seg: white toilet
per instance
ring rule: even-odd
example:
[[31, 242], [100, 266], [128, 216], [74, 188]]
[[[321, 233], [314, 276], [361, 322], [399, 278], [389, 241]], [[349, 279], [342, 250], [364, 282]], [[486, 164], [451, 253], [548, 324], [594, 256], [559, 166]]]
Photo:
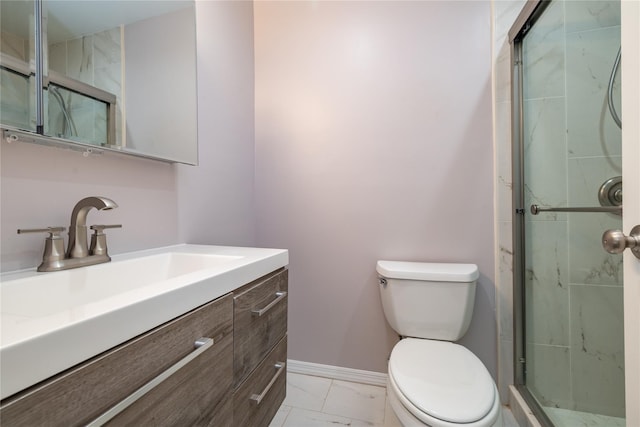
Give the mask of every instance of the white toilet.
[[494, 381], [481, 361], [465, 347], [454, 343], [466, 333], [471, 320], [475, 296], [476, 281], [479, 275], [477, 266], [472, 264], [456, 264], [378, 261], [377, 265], [383, 309], [390, 326], [403, 337], [393, 349], [389, 360], [387, 393], [394, 412], [404, 426], [459, 427], [486, 427], [503, 426], [499, 394]]

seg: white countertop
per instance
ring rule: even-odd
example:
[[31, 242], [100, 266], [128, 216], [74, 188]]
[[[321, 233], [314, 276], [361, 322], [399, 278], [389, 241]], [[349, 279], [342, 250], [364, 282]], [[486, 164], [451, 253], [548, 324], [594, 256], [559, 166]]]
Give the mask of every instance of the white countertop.
[[[48, 273], [37, 273], [34, 269], [0, 275], [1, 332], [0, 337], [0, 397], [4, 398], [77, 364], [223, 295], [274, 270], [288, 265], [288, 251], [279, 249], [249, 248], [182, 244], [112, 256], [112, 262], [70, 270]], [[176, 254], [189, 262], [181, 262], [171, 271], [160, 271], [154, 267], [164, 254]], [[197, 266], [187, 258], [193, 254], [210, 255], [214, 262]], [[115, 271], [120, 274], [115, 281], [109, 274]], [[154, 260], [156, 264], [145, 261]]]

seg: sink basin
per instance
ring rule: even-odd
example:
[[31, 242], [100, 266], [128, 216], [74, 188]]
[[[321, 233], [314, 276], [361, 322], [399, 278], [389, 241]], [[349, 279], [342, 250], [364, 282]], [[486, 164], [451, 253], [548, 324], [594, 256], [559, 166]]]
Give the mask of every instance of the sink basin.
[[4, 398], [156, 327], [287, 264], [288, 254], [287, 250], [196, 245], [178, 245], [113, 256], [113, 262], [52, 273], [38, 273], [34, 270], [0, 274], [0, 398]]
[[81, 268], [34, 276], [20, 280], [8, 281], [2, 287], [1, 314], [28, 317], [41, 317], [103, 301], [111, 297], [124, 295], [141, 288], [167, 281], [173, 278], [202, 270], [211, 270], [242, 258], [241, 256], [232, 256], [178, 252], [164, 253], [97, 265], [92, 268]]

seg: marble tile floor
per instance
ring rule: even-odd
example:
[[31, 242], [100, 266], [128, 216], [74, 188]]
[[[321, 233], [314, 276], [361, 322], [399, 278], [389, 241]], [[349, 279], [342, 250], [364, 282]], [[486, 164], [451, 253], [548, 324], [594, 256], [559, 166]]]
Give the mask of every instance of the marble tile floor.
[[625, 427], [625, 419], [596, 414], [582, 412], [556, 408], [544, 407], [545, 411], [556, 427]]
[[[269, 427], [333, 427], [340, 426], [363, 427], [401, 427], [390, 406], [386, 394], [386, 387], [369, 385], [293, 373], [287, 373], [287, 396]], [[517, 422], [507, 407], [503, 408], [504, 427], [518, 427]]]

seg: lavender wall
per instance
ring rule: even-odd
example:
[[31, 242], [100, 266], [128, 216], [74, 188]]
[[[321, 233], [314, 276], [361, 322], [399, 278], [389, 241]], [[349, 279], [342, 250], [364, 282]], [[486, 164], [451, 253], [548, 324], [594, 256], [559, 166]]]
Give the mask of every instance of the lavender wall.
[[180, 241], [194, 243], [249, 246], [255, 245], [254, 174], [254, 70], [253, 43], [253, 3], [248, 1], [197, 1], [198, 62], [198, 121], [199, 167], [178, 166], [178, 224]]
[[397, 339], [383, 318], [374, 265], [377, 259], [478, 263], [481, 272], [472, 326], [462, 342], [477, 354], [494, 374], [496, 362], [496, 328], [494, 310], [494, 280], [491, 100], [490, 3], [486, 2], [255, 2], [256, 146], [256, 189], [258, 244], [290, 249], [290, 359], [385, 372], [387, 357]]

